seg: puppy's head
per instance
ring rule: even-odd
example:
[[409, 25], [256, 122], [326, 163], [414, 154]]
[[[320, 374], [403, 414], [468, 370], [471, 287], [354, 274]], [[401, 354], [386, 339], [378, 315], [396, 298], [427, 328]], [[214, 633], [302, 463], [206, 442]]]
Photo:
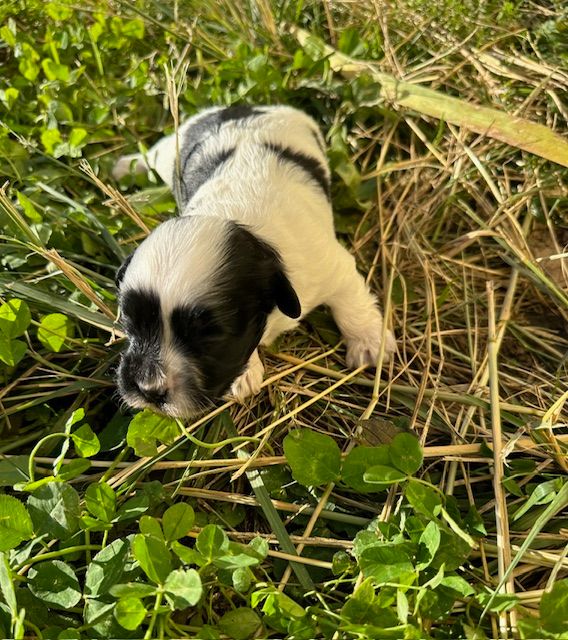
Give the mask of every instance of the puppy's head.
[[204, 410], [225, 393], [241, 373], [262, 336], [268, 315], [276, 308], [293, 319], [301, 314], [299, 301], [284, 271], [278, 253], [248, 230], [230, 221], [201, 216], [184, 216], [161, 224], [122, 265], [117, 274], [121, 320], [128, 338], [128, 346], [122, 357], [118, 372], [118, 387], [123, 400], [132, 407], [153, 409], [172, 416], [186, 417]]

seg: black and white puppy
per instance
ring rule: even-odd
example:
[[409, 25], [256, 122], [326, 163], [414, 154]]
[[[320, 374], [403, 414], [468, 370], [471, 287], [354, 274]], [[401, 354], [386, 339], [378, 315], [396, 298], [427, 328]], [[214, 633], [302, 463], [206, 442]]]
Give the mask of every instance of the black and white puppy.
[[[280, 334], [296, 326], [301, 318], [320, 304], [328, 304], [347, 344], [347, 364], [351, 367], [376, 364], [383, 333], [383, 319], [376, 300], [357, 271], [354, 258], [335, 239], [330, 198], [330, 177], [322, 136], [315, 122], [303, 112], [284, 106], [211, 108], [187, 120], [175, 134], [162, 139], [144, 155], [122, 156], [112, 173], [116, 179], [133, 169], [139, 173], [153, 168], [175, 193], [181, 215], [159, 225], [124, 263], [117, 273], [120, 315], [129, 342], [118, 369], [118, 388], [125, 403], [137, 408], [148, 407], [172, 416], [187, 417], [205, 409], [229, 390], [239, 399], [258, 392], [265, 373], [258, 352], [259, 345], [268, 345]], [[385, 361], [395, 348], [394, 335], [386, 330]]]

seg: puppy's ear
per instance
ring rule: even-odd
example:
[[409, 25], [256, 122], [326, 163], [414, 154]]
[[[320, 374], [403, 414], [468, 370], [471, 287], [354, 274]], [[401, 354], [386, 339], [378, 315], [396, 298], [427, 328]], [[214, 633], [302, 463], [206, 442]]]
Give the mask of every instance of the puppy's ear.
[[119, 289], [124, 277], [126, 271], [133, 257], [134, 252], [129, 255], [118, 269], [115, 276], [115, 284], [117, 289]]
[[295, 319], [300, 317], [301, 313], [301, 306], [298, 297], [289, 280], [280, 268], [272, 278], [272, 288], [275, 302], [279, 310], [288, 317]]

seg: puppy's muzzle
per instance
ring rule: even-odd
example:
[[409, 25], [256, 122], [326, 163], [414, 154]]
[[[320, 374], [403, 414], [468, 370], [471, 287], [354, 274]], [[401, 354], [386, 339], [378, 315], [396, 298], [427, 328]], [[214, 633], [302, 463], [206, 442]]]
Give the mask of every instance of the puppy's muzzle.
[[135, 380], [139, 392], [144, 400], [158, 407], [166, 402], [168, 398], [168, 388], [159, 383], [137, 382]]

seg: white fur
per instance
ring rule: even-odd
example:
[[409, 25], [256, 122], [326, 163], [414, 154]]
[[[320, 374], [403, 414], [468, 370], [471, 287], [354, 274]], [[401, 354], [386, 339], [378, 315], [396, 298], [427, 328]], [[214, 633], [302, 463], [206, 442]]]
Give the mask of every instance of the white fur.
[[[190, 295], [206, 292], [220, 258], [224, 230], [220, 220], [232, 220], [242, 224], [277, 250], [281, 257], [290, 281], [301, 303], [302, 317], [321, 304], [328, 304], [345, 339], [347, 347], [347, 364], [351, 367], [377, 364], [383, 333], [383, 319], [375, 298], [356, 269], [355, 260], [335, 238], [331, 206], [321, 188], [299, 167], [282, 161], [262, 147], [258, 143], [274, 143], [319, 159], [328, 172], [321, 136], [314, 120], [289, 106], [261, 107], [263, 115], [251, 118], [244, 127], [229, 122], [221, 126], [220, 134], [203, 141], [202, 152], [216, 152], [236, 146], [236, 151], [219, 172], [199, 188], [181, 216], [190, 215], [208, 219], [206, 225], [194, 226], [197, 233], [187, 233], [187, 242], [181, 246], [170, 241], [193, 218], [183, 219], [161, 232], [159, 227], [138, 249], [127, 272], [122, 288], [135, 287], [144, 282], [162, 282], [167, 273], [169, 285], [159, 291], [165, 313]], [[175, 134], [161, 139], [144, 157], [138, 155], [122, 157], [115, 166], [114, 177], [119, 178], [130, 170], [143, 171], [151, 167], [172, 188], [178, 148]], [[264, 368], [255, 350], [244, 373], [233, 383], [232, 392], [240, 398], [259, 392]], [[276, 310], [269, 316], [261, 344], [268, 345], [281, 333], [294, 328], [299, 323]], [[387, 360], [396, 348], [393, 332], [386, 330], [383, 361]], [[186, 129], [213, 108], [200, 114], [180, 126], [177, 140], [182, 143]]]

